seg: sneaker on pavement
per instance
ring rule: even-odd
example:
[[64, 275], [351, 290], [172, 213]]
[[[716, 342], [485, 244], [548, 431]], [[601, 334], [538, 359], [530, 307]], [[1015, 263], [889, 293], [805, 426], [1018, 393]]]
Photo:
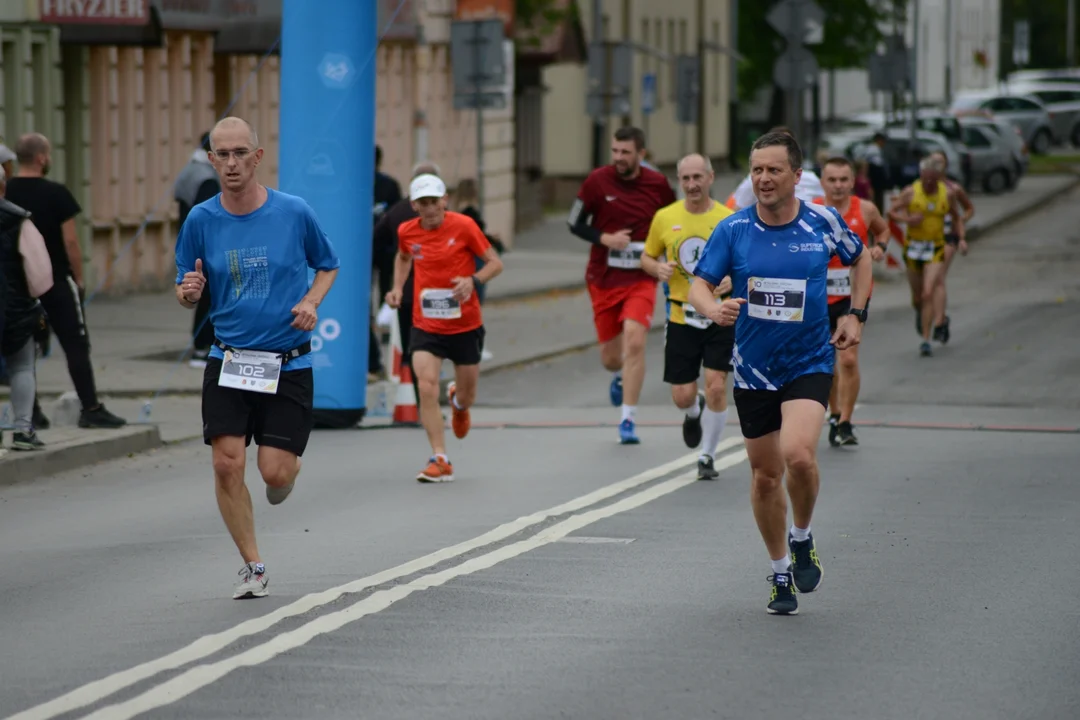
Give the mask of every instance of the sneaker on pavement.
[[103, 404], [99, 404], [96, 408], [81, 411], [78, 423], [78, 427], [85, 428], [113, 429], [122, 427], [126, 425], [127, 421], [113, 414], [107, 410]]
[[823, 570], [817, 554], [812, 534], [806, 541], [799, 542], [795, 541], [789, 532], [788, 541], [793, 563], [791, 571], [796, 586], [799, 592], [808, 593], [815, 591], [821, 584], [823, 577]]
[[19, 451], [34, 451], [44, 449], [45, 445], [37, 436], [35, 432], [25, 433], [16, 431], [13, 435], [13, 449]]
[[838, 416], [830, 416], [828, 421], [829, 427], [828, 438], [829, 444], [833, 447], [839, 447], [840, 443], [838, 438], [839, 432], [839, 423]]
[[259, 598], [268, 596], [268, 575], [262, 563], [247, 563], [238, 573], [242, 579], [235, 589], [233, 599], [239, 599]]
[[620, 376], [617, 376], [612, 379], [609, 390], [610, 400], [612, 405], [617, 407], [622, 405], [623, 399], [623, 395], [622, 380]]
[[435, 457], [431, 457], [428, 464], [417, 476], [417, 481], [427, 483], [435, 483], [450, 482], [454, 481], [452, 464], [447, 460]]
[[858, 445], [858, 440], [853, 431], [853, 427], [851, 421], [846, 421], [838, 423], [837, 432], [837, 443], [842, 446], [853, 445]]
[[620, 444], [626, 445], [631, 444], [639, 444], [641, 440], [636, 436], [634, 420], [626, 419], [620, 423], [619, 428]]
[[931, 344], [928, 342], [922, 342], [920, 346], [920, 355], [923, 357], [931, 357], [933, 354]]
[[793, 577], [789, 567], [789, 573], [778, 573], [768, 576], [767, 580], [772, 583], [772, 590], [767, 609], [768, 614], [787, 615], [798, 615], [798, 604], [796, 587], [793, 582]]
[[469, 409], [461, 410], [454, 406], [453, 401], [456, 395], [456, 382], [451, 382], [448, 386], [447, 393], [452, 413], [452, 418], [451, 423], [454, 434], [458, 439], [462, 439], [466, 437], [471, 427], [471, 417]]
[[705, 394], [700, 391], [695, 399], [698, 407], [698, 417], [692, 418], [688, 415], [684, 416], [682, 428], [684, 442], [688, 448], [697, 448], [700, 444], [702, 440], [702, 422], [701, 415], [705, 406]]
[[698, 476], [698, 480], [714, 480], [719, 477], [719, 473], [715, 470], [713, 458], [709, 456], [699, 458], [697, 464]]

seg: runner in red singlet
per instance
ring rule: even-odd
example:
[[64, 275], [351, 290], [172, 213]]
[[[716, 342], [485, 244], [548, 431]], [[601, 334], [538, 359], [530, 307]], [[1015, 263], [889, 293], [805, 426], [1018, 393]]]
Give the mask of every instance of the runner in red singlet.
[[[850, 229], [858, 235], [869, 249], [874, 261], [882, 261], [890, 235], [889, 225], [875, 205], [854, 195], [855, 171], [853, 163], [843, 156], [828, 159], [822, 169], [821, 181], [826, 195], [815, 199], [815, 203], [838, 209]], [[829, 441], [832, 446], [857, 445], [851, 421], [860, 386], [857, 345], [847, 349], [837, 351], [837, 367], [830, 395]], [[827, 283], [831, 331], [835, 332], [838, 320], [849, 313], [851, 292], [850, 269], [842, 264], [838, 256], [834, 256], [829, 263]], [[869, 240], [871, 233], [874, 238], [873, 243]]]

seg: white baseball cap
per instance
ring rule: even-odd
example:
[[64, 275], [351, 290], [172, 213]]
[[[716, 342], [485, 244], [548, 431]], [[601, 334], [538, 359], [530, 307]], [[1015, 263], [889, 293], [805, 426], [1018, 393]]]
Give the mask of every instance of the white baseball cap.
[[421, 198], [432, 197], [440, 198], [446, 195], [446, 187], [444, 182], [436, 176], [431, 174], [424, 174], [413, 179], [410, 185], [410, 200], [414, 201]]

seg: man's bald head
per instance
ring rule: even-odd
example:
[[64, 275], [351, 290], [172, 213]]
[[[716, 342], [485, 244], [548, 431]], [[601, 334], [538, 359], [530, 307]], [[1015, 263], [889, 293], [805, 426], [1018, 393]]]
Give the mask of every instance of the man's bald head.
[[677, 173], [680, 177], [684, 170], [688, 170], [691, 168], [698, 169], [705, 175], [712, 173], [713, 169], [711, 162], [708, 158], [698, 153], [692, 153], [680, 159], [677, 165]]
[[16, 157], [20, 165], [36, 165], [40, 164], [40, 159], [42, 155], [48, 155], [50, 151], [50, 144], [47, 138], [43, 135], [39, 133], [29, 133], [21, 136], [17, 142], [15, 148]]
[[257, 134], [251, 124], [241, 118], [233, 116], [229, 116], [222, 119], [215, 125], [210, 134], [210, 144], [212, 150], [218, 146], [218, 140], [226, 135], [231, 139], [235, 139], [238, 132], [246, 133], [248, 142], [250, 143], [250, 149], [254, 150], [259, 147], [259, 142]]

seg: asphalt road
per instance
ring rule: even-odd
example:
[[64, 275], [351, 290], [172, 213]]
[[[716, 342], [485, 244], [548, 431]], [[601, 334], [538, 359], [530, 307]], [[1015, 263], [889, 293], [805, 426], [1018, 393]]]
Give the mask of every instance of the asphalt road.
[[766, 615], [768, 561], [749, 514], [746, 465], [732, 423], [719, 482], [695, 483], [661, 374], [660, 342], [651, 341], [640, 447], [615, 444], [616, 411], [606, 404], [606, 378], [593, 351], [484, 378], [474, 433], [450, 444], [458, 483], [423, 487], [410, 479], [427, 456], [419, 430], [317, 433], [296, 492], [282, 507], [269, 508], [256, 478], [249, 479], [272, 596], [261, 601], [230, 600], [239, 561], [216, 513], [206, 448], [193, 443], [0, 492], [0, 717], [295, 718], [850, 718], [1051, 719], [1073, 717], [1080, 704], [1076, 554], [1080, 497], [1076, 469], [1080, 435], [1080, 194], [981, 240], [952, 276], [953, 341], [930, 359], [920, 359], [910, 311], [893, 302], [904, 288], [879, 286], [884, 310], [871, 316], [863, 345], [864, 389], [856, 419], [861, 445], [852, 450], [821, 449], [823, 491], [814, 523], [826, 581], [792, 619]]

